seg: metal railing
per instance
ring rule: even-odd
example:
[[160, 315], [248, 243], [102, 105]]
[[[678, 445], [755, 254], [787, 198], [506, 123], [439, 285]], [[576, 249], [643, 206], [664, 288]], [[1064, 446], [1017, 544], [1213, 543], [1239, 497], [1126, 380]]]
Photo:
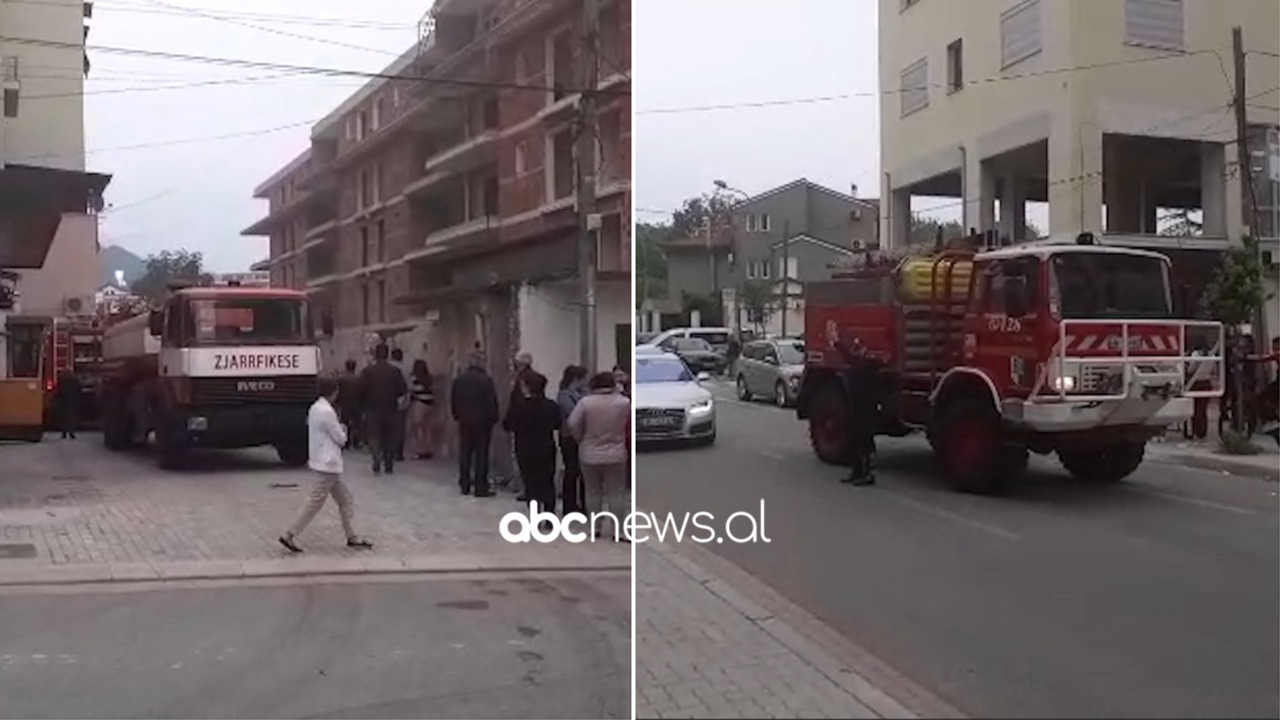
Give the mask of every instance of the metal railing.
[[[1030, 396], [1030, 401], [1043, 400], [1094, 402], [1149, 398], [1154, 396], [1193, 398], [1214, 398], [1223, 396], [1225, 388], [1225, 338], [1223, 324], [1211, 321], [1179, 320], [1064, 320], [1059, 323], [1059, 340], [1041, 371]], [[1074, 350], [1068, 347], [1068, 338], [1079, 334], [1070, 332], [1090, 328], [1104, 337], [1101, 344], [1086, 350]], [[1162, 348], [1146, 348], [1150, 329], [1176, 330], [1177, 346], [1165, 353]], [[1194, 354], [1188, 352], [1188, 336], [1193, 338]], [[1134, 341], [1140, 342], [1141, 354], [1134, 354]], [[1132, 332], [1136, 326], [1148, 332]]]

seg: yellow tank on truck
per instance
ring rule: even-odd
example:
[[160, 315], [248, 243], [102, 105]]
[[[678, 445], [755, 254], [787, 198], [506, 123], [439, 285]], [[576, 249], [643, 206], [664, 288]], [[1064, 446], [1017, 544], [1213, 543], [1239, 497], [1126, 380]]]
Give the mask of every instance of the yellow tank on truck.
[[[935, 291], [939, 296], [937, 300], [946, 302], [941, 295], [946, 292], [947, 267], [953, 260], [946, 260], [937, 265], [936, 280], [935, 271], [936, 258], [931, 256], [906, 258], [899, 265], [896, 271], [898, 289], [903, 302], [911, 304], [921, 304], [933, 302]], [[964, 302], [968, 300], [973, 265], [971, 260], [956, 259], [951, 270], [951, 302]]]

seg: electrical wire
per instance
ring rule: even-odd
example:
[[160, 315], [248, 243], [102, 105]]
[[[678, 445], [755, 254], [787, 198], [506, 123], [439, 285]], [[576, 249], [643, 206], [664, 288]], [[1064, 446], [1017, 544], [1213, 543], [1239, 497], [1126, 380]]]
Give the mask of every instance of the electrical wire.
[[[532, 91], [545, 93], [557, 90], [571, 94], [584, 92], [579, 88], [554, 88], [549, 86], [490, 80], [474, 80], [352, 70], [347, 69], [246, 60], [236, 58], [218, 57], [110, 46], [84, 45], [41, 39], [0, 36], [0, 41], [37, 46], [90, 51], [226, 67], [235, 67], [307, 74], [326, 77], [355, 77], [472, 88]], [[630, 90], [605, 90], [593, 89], [594, 94], [629, 96]]]
[[218, 13], [213, 13], [172, 4], [159, 0], [142, 0], [147, 4], [176, 11], [179, 13], [267, 33], [279, 36], [338, 47], [363, 51], [388, 56], [398, 56], [398, 53], [316, 36], [292, 32], [240, 20]]
[[[320, 119], [313, 119], [269, 128], [210, 136], [167, 140], [86, 150], [84, 155], [90, 155], [122, 151], [146, 149], [212, 142], [230, 139], [251, 137], [270, 134], [287, 130], [315, 125]], [[10, 158], [10, 162], [34, 160], [63, 157], [64, 153], [45, 153], [41, 154]]]
[[[854, 99], [899, 95], [905, 92], [914, 92], [924, 89], [946, 88], [945, 84], [931, 83], [921, 87], [852, 92], [802, 98], [780, 99], [694, 106], [658, 108], [636, 110], [635, 115], [652, 115], [683, 114], [824, 103]], [[1214, 54], [1222, 62], [1221, 50], [1215, 48], [1182, 53], [1171, 53], [1147, 57], [1080, 65], [1014, 74], [992, 76], [964, 82], [966, 86], [1020, 80], [1031, 78], [1075, 73], [1115, 67], [1149, 63], [1201, 55]]]
[[[399, 23], [364, 19], [328, 17], [288, 14], [257, 13], [236, 11], [224, 11], [218, 10], [218, 14], [226, 17], [273, 24], [321, 27], [337, 27], [351, 29], [400, 32], [417, 29], [417, 23]], [[113, 13], [161, 15], [174, 16], [188, 13], [116, 2], [105, 2], [98, 0], [94, 5], [95, 10], [105, 10]], [[54, 0], [5, 0], [10, 4], [19, 4], [67, 8], [67, 3]], [[204, 8], [192, 8], [182, 7], [183, 11], [194, 11], [203, 12]]]
[[24, 96], [23, 101], [56, 99], [127, 93], [164, 91], [228, 85], [250, 85], [272, 80], [290, 77], [296, 77], [298, 73], [279, 73], [275, 74], [237, 78], [231, 78], [197, 81], [175, 84], [138, 87], [110, 88], [106, 89]]

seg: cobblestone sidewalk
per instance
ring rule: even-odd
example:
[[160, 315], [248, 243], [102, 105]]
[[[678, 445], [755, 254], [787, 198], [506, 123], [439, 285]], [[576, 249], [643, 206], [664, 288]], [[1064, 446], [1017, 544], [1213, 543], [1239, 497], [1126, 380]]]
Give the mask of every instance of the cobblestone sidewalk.
[[[0, 445], [0, 578], [19, 567], [46, 566], [157, 565], [278, 560], [287, 555], [275, 540], [302, 507], [311, 477], [308, 471], [282, 469], [270, 450], [202, 455], [200, 472], [162, 472], [147, 454], [109, 454], [93, 434], [74, 441], [47, 440], [37, 445]], [[299, 560], [391, 558], [434, 558], [455, 569], [484, 569], [513, 560], [522, 565], [622, 567], [629, 565], [630, 549], [609, 544], [570, 545], [565, 543], [512, 545], [499, 536], [499, 520], [505, 513], [523, 508], [510, 493], [483, 500], [459, 495], [450, 466], [440, 463], [410, 462], [397, 467], [397, 475], [373, 477], [365, 455], [354, 453], [347, 458], [347, 478], [356, 497], [357, 530], [376, 544], [373, 554], [347, 550], [334, 506], [327, 506], [299, 539], [307, 551]]]
[[637, 594], [636, 598], [637, 660], [636, 714], [637, 718], [789, 718], [812, 717], [843, 718], [916, 717], [909, 710], [859, 677], [856, 672], [810, 642], [792, 628], [692, 562], [669, 545], [639, 544], [636, 559]]

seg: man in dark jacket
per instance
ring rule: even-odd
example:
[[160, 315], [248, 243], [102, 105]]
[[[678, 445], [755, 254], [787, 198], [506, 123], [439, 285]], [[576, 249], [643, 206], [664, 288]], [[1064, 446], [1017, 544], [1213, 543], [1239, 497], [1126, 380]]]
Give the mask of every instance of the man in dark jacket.
[[453, 381], [451, 389], [451, 415], [458, 425], [459, 435], [459, 486], [462, 494], [472, 494], [476, 497], [487, 497], [492, 495], [489, 485], [489, 460], [492, 431], [499, 418], [498, 398], [493, 380], [485, 371], [485, 356], [478, 351], [470, 355], [468, 368]]
[[346, 427], [348, 435], [348, 448], [358, 449], [362, 446], [363, 424], [360, 393], [360, 378], [356, 371], [357, 365], [355, 360], [347, 360], [344, 367], [344, 371], [338, 380], [338, 391], [337, 408], [342, 424]]
[[870, 485], [875, 483], [873, 460], [876, 450], [875, 437], [880, 418], [879, 363], [867, 355], [862, 343], [855, 337], [850, 342], [842, 338], [834, 340], [834, 346], [848, 365], [844, 373], [849, 461], [850, 474], [844, 482], [856, 485]]
[[[514, 357], [512, 363], [512, 380], [506, 412], [509, 413], [525, 400], [523, 388], [523, 381], [527, 375], [535, 372], [532, 366], [533, 359], [531, 353], [524, 351], [520, 351]], [[513, 475], [519, 477], [521, 491], [516, 499], [521, 502], [527, 502], [529, 498], [526, 485], [519, 466], [518, 457], [514, 457], [514, 437], [513, 439], [513, 457], [516, 461], [513, 465]]]
[[399, 408], [409, 390], [403, 374], [389, 362], [389, 348], [384, 344], [379, 344], [374, 350], [374, 362], [365, 368], [360, 379], [362, 408], [366, 419], [369, 443], [373, 459], [373, 470], [376, 475], [382, 472], [393, 473], [395, 457], [396, 424], [399, 420]]
[[70, 372], [64, 372], [59, 376], [53, 399], [54, 414], [63, 439], [75, 439], [80, 417], [80, 405], [82, 398], [82, 386], [78, 378]]

